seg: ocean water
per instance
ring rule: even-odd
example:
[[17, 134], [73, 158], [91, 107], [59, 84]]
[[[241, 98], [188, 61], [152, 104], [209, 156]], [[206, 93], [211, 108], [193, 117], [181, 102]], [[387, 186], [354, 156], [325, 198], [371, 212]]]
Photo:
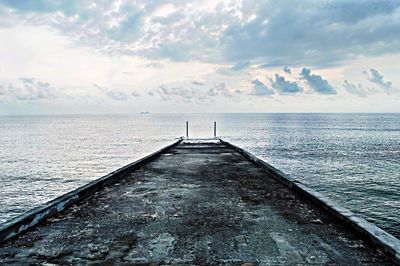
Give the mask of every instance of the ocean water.
[[210, 137], [213, 133], [213, 121], [217, 121], [218, 135], [225, 139], [246, 149], [298, 180], [333, 199], [340, 204], [400, 238], [400, 114], [142, 114], [135, 115], [112, 115], [96, 116], [92, 115], [50, 116], [0, 116], [0, 224], [28, 210], [127, 164], [174, 141], [185, 134], [185, 120], [190, 122], [190, 137]]

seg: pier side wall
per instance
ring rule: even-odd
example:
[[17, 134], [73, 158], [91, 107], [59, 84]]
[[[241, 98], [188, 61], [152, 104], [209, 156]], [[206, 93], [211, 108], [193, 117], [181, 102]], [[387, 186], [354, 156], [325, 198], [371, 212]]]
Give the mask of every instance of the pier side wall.
[[297, 192], [318, 205], [355, 230], [362, 238], [366, 240], [390, 258], [397, 264], [400, 264], [400, 240], [378, 227], [364, 219], [358, 217], [352, 212], [334, 202], [320, 193], [312, 189], [288, 176], [281, 171], [245, 150], [226, 141], [220, 139], [221, 143], [237, 151], [271, 176], [291, 189]]

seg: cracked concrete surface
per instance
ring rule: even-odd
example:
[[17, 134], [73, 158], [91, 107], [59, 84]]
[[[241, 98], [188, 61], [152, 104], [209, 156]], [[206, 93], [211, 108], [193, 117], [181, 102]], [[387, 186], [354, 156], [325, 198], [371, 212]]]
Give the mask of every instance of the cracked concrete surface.
[[348, 229], [322, 210], [315, 206], [270, 177], [234, 150], [217, 143], [183, 143], [165, 152], [158, 158], [135, 171], [119, 182], [96, 193], [79, 204], [72, 207], [19, 237], [0, 245], [0, 264], [105, 264], [158, 265], [170, 264], [189, 265], [345, 265], [392, 265], [383, 255], [371, 248]]

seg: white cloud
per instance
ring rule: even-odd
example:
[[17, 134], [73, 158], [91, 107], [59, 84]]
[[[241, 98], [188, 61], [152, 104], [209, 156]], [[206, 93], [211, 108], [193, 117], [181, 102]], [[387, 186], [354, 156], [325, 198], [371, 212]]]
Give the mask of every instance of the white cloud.
[[93, 85], [100, 91], [110, 98], [114, 100], [120, 101], [124, 101], [128, 100], [129, 96], [125, 93], [121, 91], [113, 89], [110, 89], [99, 86], [97, 84]]
[[362, 86], [361, 84], [355, 84], [350, 82], [346, 80], [345, 79], [343, 86], [349, 93], [360, 96], [361, 97], [366, 97], [369, 95], [370, 91]]
[[224, 82], [216, 83], [209, 86], [203, 83], [196, 83], [184, 81], [185, 82], [177, 82], [170, 84], [161, 84], [155, 92], [164, 101], [170, 101], [191, 103], [212, 102], [214, 98], [218, 96], [231, 98], [235, 96], [237, 92], [229, 90]]
[[38, 81], [33, 78], [24, 77], [20, 77], [15, 83], [11, 83], [7, 85], [0, 85], [0, 96], [8, 97], [8, 101], [30, 101], [47, 100], [51, 100], [56, 98], [60, 96], [59, 91], [53, 87], [47, 82]]

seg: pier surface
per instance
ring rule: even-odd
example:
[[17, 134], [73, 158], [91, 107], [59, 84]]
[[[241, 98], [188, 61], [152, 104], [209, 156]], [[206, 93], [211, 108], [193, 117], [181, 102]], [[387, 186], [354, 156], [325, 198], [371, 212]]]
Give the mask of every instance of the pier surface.
[[117, 183], [105, 188], [22, 235], [0, 245], [0, 264], [40, 264], [44, 263], [67, 264], [113, 264], [148, 265], [168, 264], [199, 265], [301, 265], [308, 264], [325, 265], [391, 265], [390, 261], [359, 238], [348, 228], [338, 223], [336, 219], [295, 193], [260, 169], [236, 151], [220, 143], [182, 143], [163, 152], [161, 156], [139, 168]]

